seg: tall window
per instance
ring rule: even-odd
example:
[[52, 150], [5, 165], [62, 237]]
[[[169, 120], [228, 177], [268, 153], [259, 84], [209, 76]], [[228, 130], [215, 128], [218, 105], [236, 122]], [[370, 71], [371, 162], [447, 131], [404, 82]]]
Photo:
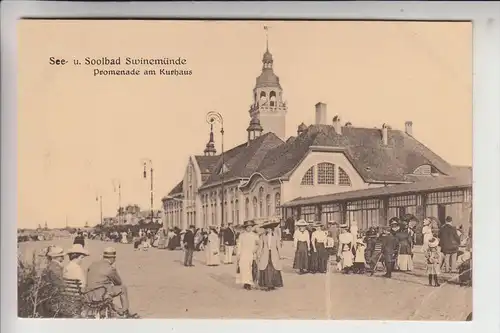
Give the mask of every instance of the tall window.
[[229, 222], [228, 219], [228, 204], [226, 200], [224, 203], [224, 224], [227, 224]]
[[318, 184], [335, 184], [335, 165], [331, 163], [319, 163], [318, 166]]
[[275, 196], [275, 215], [277, 216], [281, 216], [280, 211], [281, 213], [281, 207], [280, 209], [281, 202], [281, 198], [280, 193], [276, 193]]
[[271, 215], [271, 198], [269, 194], [266, 197], [266, 214], [264, 215], [269, 216]]
[[340, 167], [338, 168], [339, 174], [339, 185], [344, 186], [351, 186], [351, 182], [350, 178], [346, 172]]
[[256, 197], [253, 197], [253, 216], [254, 218], [258, 217], [258, 201]]
[[235, 211], [234, 202], [231, 198], [230, 206], [231, 204], [231, 222], [233, 222], [234, 224], [235, 220]]
[[264, 215], [263, 206], [263, 201], [264, 189], [265, 188], [261, 187], [259, 189], [259, 217], [262, 217]]
[[237, 198], [235, 201], [235, 207], [236, 221], [235, 219], [236, 224], [239, 224], [239, 202]]
[[301, 182], [301, 185], [314, 185], [314, 166], [310, 168], [304, 175]]
[[246, 198], [245, 203], [245, 220], [248, 220], [249, 218], [249, 198]]

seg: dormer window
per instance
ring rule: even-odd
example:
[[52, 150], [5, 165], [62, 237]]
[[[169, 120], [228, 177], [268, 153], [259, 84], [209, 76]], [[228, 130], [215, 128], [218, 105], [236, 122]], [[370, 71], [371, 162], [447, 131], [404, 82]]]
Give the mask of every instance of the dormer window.
[[224, 164], [220, 169], [219, 171], [219, 175], [223, 175], [222, 174], [227, 172], [229, 171], [228, 167]]
[[440, 174], [438, 170], [434, 167], [431, 165], [426, 164], [420, 166], [413, 171], [413, 174], [418, 175], [427, 175], [425, 176], [432, 175], [438, 175]]

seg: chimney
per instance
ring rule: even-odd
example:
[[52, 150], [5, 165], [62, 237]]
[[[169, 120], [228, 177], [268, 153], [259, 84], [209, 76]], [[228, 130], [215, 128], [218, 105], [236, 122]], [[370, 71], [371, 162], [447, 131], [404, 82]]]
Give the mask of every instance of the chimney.
[[316, 125], [326, 125], [327, 123], [327, 113], [326, 104], [321, 102], [320, 102], [315, 105], [316, 111]]
[[382, 126], [382, 137], [383, 145], [388, 145], [388, 125], [384, 123]]
[[341, 135], [342, 133], [341, 119], [340, 118], [337, 114], [333, 119], [333, 124], [336, 134]]
[[405, 124], [405, 131], [407, 135], [412, 136], [412, 125], [413, 125], [412, 121], [406, 121]]

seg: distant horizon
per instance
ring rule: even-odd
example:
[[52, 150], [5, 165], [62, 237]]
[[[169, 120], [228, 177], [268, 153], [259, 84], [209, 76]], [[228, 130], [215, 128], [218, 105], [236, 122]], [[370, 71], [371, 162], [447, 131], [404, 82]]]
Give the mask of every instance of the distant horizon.
[[[162, 210], [161, 200], [182, 179], [189, 156], [202, 155], [209, 135], [206, 113], [214, 110], [224, 115], [224, 145], [226, 151], [246, 141], [253, 87], [262, 67], [261, 60], [266, 47], [264, 25], [269, 25], [269, 50], [273, 54], [275, 72], [279, 77], [289, 109], [286, 124], [287, 138], [295, 135], [298, 124], [314, 124], [314, 105], [319, 101], [327, 104], [328, 120], [337, 114], [357, 127], [380, 128], [384, 122], [396, 129], [404, 130], [404, 121], [413, 121], [413, 136], [450, 164], [472, 168], [472, 26], [470, 22], [365, 22], [333, 21], [329, 22], [189, 21], [99, 21], [21, 20], [18, 24], [19, 46], [18, 111], [18, 228], [33, 229], [46, 221], [55, 228], [64, 228], [66, 219], [76, 227], [100, 223], [100, 208], [96, 197], [102, 196], [103, 217], [114, 217], [118, 208], [118, 185], [121, 185], [121, 207], [136, 203], [145, 211], [150, 209], [150, 175], [143, 179], [143, 163], [146, 158], [153, 160], [154, 178], [154, 210]], [[79, 59], [108, 57], [185, 58], [193, 74], [188, 76], [93, 77], [91, 66], [49, 66], [48, 59], [53, 56]], [[217, 152], [221, 150], [220, 127], [214, 129]], [[32, 48], [42, 43], [43, 48]]]

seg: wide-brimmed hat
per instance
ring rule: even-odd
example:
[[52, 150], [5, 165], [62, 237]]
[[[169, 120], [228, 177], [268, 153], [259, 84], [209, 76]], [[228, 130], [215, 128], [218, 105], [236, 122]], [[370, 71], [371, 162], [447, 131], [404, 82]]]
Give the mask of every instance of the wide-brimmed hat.
[[431, 238], [428, 243], [428, 247], [431, 248], [437, 247], [439, 243], [439, 240], [436, 238]]
[[57, 257], [61, 257], [65, 255], [65, 253], [63, 249], [61, 247], [57, 246], [51, 246], [47, 252], [47, 256], [53, 258]]
[[108, 247], [104, 249], [103, 253], [103, 257], [106, 258], [115, 258], [116, 256], [116, 249], [112, 247]]
[[423, 225], [426, 226], [431, 224], [431, 220], [429, 218], [425, 218], [423, 221]]
[[305, 220], [301, 219], [299, 220], [295, 223], [295, 226], [299, 226], [297, 227], [303, 226], [307, 226], [308, 224]]
[[252, 226], [252, 227], [256, 225], [255, 221], [251, 220], [246, 220], [248, 221], [244, 221], [243, 226], [245, 228], [251, 226]]
[[265, 222], [260, 225], [261, 228], [266, 229], [273, 229], [277, 227], [280, 223], [279, 221], [268, 221], [270, 222]]
[[340, 224], [340, 228], [347, 229], [348, 228], [348, 224]]
[[73, 245], [70, 249], [65, 252], [68, 254], [73, 254], [71, 253], [77, 254], [81, 254], [85, 256], [89, 256], [89, 252], [80, 244], [73, 244]]

